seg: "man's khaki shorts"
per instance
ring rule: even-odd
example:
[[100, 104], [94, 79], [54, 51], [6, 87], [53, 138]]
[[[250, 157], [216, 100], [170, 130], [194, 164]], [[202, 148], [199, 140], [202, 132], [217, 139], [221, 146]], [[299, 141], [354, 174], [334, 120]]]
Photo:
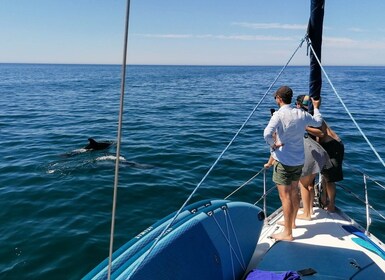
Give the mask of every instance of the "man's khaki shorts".
[[274, 165], [273, 176], [273, 182], [279, 185], [290, 185], [294, 181], [299, 181], [302, 171], [303, 165], [295, 166], [287, 166], [277, 161]]

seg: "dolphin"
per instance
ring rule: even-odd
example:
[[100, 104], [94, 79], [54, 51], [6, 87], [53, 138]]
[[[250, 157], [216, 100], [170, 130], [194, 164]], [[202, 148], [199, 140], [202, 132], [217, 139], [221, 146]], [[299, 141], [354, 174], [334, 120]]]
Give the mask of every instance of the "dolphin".
[[83, 148], [86, 150], [103, 150], [109, 148], [112, 144], [112, 142], [98, 142], [96, 141], [92, 138], [88, 138], [89, 144]]
[[59, 156], [66, 157], [70, 157], [74, 156], [88, 152], [103, 150], [108, 149], [112, 144], [113, 146], [114, 142], [98, 142], [96, 141], [92, 138], [88, 138], [89, 144], [82, 148], [73, 150], [73, 151], [63, 154], [62, 154]]

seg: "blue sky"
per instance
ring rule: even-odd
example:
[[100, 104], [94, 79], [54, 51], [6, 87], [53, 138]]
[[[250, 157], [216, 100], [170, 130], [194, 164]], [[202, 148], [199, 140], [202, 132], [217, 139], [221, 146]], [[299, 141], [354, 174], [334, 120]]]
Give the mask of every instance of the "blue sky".
[[[131, 64], [173, 64], [214, 65], [283, 65], [298, 45], [305, 33], [309, 16], [310, 0], [137, 0], [131, 0], [128, 61]], [[122, 59], [125, 0], [0, 0], [0, 63], [71, 63], [120, 64]], [[324, 65], [385, 65], [385, 0], [364, 1], [360, 0], [326, 0], [324, 24], [324, 38], [322, 60]], [[292, 64], [307, 65], [306, 48], [302, 47]]]

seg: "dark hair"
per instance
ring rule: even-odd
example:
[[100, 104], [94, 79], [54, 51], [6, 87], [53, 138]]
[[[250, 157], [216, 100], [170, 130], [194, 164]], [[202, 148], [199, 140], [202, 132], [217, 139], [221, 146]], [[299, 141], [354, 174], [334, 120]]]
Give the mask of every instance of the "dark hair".
[[305, 95], [299, 95], [296, 100], [296, 102], [303, 110], [308, 111], [309, 100], [309, 96]]
[[287, 86], [282, 86], [275, 92], [274, 97], [275, 97], [279, 96], [285, 104], [290, 104], [292, 101], [293, 92], [291, 88]]
[[292, 97], [281, 97], [283, 102], [286, 104], [291, 104], [292, 100]]

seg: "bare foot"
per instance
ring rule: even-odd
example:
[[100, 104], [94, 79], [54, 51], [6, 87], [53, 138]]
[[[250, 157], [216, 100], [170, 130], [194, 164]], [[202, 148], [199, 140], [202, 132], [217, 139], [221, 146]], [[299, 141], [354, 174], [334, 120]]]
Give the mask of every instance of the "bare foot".
[[327, 205], [329, 204], [328, 201], [321, 201], [320, 206], [321, 208], [326, 209]]
[[298, 214], [296, 218], [299, 219], [303, 220], [307, 220], [310, 221], [311, 220], [311, 216], [308, 216], [304, 214]]
[[[285, 226], [285, 222], [283, 221], [278, 221], [277, 224], [283, 226]], [[295, 229], [296, 227], [296, 226], [294, 223], [292, 226], [292, 229]]]
[[287, 235], [286, 233], [282, 232], [280, 233], [271, 235], [273, 236], [271, 237], [277, 241], [281, 241], [279, 240], [286, 241], [290, 241], [294, 240], [293, 236], [291, 235]]
[[330, 212], [335, 212], [336, 210], [334, 206], [328, 205], [326, 208], [327, 211]]

